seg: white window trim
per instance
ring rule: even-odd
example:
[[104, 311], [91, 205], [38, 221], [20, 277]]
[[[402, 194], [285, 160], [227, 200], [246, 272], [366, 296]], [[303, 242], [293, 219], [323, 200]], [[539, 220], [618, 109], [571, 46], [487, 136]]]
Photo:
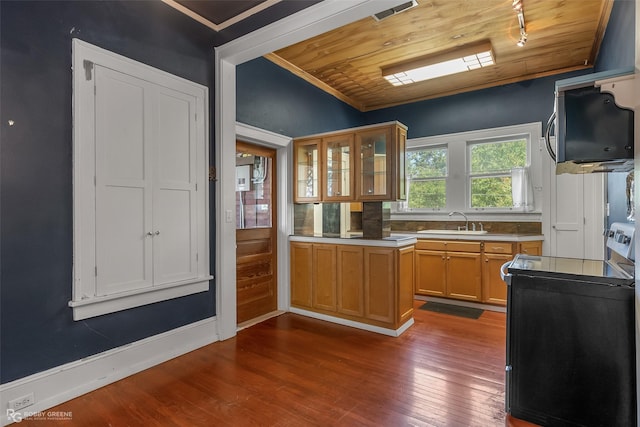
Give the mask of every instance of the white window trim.
[[[443, 146], [448, 146], [447, 206], [439, 210], [423, 209], [392, 210], [392, 219], [401, 220], [449, 220], [448, 213], [452, 211], [460, 211], [473, 218], [498, 221], [503, 220], [540, 221], [541, 217], [543, 196], [541, 153], [543, 149], [542, 138], [542, 122], [537, 122], [472, 131], [409, 139], [407, 141], [407, 150], [420, 147]], [[470, 207], [470, 192], [468, 176], [468, 149], [469, 143], [509, 138], [526, 136], [530, 138], [529, 152], [529, 171], [534, 193], [534, 209], [530, 212], [525, 212], [518, 210], [508, 210], [497, 208], [474, 209]], [[465, 191], [456, 191], [463, 188]]]
[[[69, 305], [73, 310], [74, 321], [209, 290], [209, 281], [213, 278], [209, 272], [209, 195], [207, 174], [209, 153], [207, 137], [209, 131], [208, 116], [208, 88], [87, 43], [73, 38], [73, 159], [74, 163], [73, 170], [73, 294]], [[197, 127], [196, 145], [198, 184], [203, 187], [204, 196], [198, 202], [196, 210], [196, 220], [198, 224], [198, 255], [200, 260], [196, 278], [148, 288], [128, 291], [106, 296], [96, 296], [95, 273], [96, 258], [95, 249], [95, 157], [93, 109], [94, 97], [93, 81], [86, 79], [85, 61], [113, 69], [162, 86], [173, 87], [197, 97], [197, 113], [205, 125]]]

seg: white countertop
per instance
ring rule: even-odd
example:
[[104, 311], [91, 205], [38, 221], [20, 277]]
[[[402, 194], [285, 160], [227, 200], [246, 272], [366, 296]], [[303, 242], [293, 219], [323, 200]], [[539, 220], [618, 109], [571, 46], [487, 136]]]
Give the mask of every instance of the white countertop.
[[316, 243], [336, 244], [351, 245], [385, 247], [402, 247], [415, 244], [417, 240], [416, 236], [403, 234], [404, 235], [394, 234], [389, 237], [381, 239], [364, 239], [360, 236], [361, 232], [351, 237], [334, 237], [312, 236], [289, 235], [289, 241]]
[[544, 240], [544, 235], [530, 234], [456, 234], [455, 231], [450, 234], [438, 233], [414, 233], [410, 232], [392, 233], [390, 237], [379, 239], [364, 239], [360, 237], [360, 233], [354, 233], [350, 236], [340, 237], [307, 236], [295, 235], [290, 235], [288, 240], [301, 242], [338, 244], [388, 247], [401, 247], [414, 244], [420, 239], [439, 240], [492, 241], [513, 242], [536, 241], [540, 241]]

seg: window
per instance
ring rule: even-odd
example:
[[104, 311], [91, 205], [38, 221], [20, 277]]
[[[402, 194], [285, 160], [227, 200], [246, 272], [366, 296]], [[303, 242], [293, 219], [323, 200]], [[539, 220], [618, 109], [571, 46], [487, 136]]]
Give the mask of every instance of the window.
[[470, 208], [511, 208], [513, 204], [511, 171], [515, 168], [527, 166], [527, 139], [521, 138], [514, 140], [491, 142], [479, 142], [469, 143], [469, 172]]
[[542, 188], [542, 169], [540, 152], [542, 132], [542, 123], [525, 124], [407, 140], [406, 165], [408, 192], [407, 201], [397, 203], [392, 213], [397, 214], [443, 215], [454, 210], [482, 215], [508, 215], [508, 219], [518, 214], [529, 215], [533, 213], [540, 215]]
[[446, 182], [448, 165], [447, 158], [447, 147], [432, 147], [412, 150], [406, 152], [406, 161], [408, 188], [408, 208], [438, 209], [446, 207]]

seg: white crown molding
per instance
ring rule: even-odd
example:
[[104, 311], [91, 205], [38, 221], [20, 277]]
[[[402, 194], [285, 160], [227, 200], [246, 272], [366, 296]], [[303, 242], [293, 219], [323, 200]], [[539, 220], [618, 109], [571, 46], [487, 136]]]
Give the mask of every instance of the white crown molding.
[[214, 23], [174, 0], [161, 0], [166, 4], [170, 6], [202, 24], [218, 32], [247, 18], [280, 2], [282, 0], [267, 0], [229, 19], [218, 24]]

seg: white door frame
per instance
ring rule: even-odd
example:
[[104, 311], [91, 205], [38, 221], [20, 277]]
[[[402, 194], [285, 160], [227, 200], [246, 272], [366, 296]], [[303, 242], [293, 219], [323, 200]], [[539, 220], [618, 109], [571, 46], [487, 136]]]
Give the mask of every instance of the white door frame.
[[236, 126], [236, 138], [242, 141], [271, 148], [276, 150], [276, 161], [277, 169], [275, 173], [277, 184], [277, 198], [273, 206], [277, 213], [277, 240], [277, 276], [276, 280], [277, 292], [277, 310], [288, 311], [290, 299], [289, 274], [289, 258], [288, 237], [291, 233], [293, 222], [291, 172], [292, 138], [238, 122]]
[[217, 174], [216, 191], [216, 276], [216, 312], [219, 338], [223, 341], [236, 335], [236, 283], [235, 226], [233, 225], [235, 216], [235, 152], [236, 130], [236, 65], [243, 63], [279, 49], [366, 17], [397, 5], [398, 0], [325, 0], [297, 13], [216, 48], [215, 53], [215, 154]]

